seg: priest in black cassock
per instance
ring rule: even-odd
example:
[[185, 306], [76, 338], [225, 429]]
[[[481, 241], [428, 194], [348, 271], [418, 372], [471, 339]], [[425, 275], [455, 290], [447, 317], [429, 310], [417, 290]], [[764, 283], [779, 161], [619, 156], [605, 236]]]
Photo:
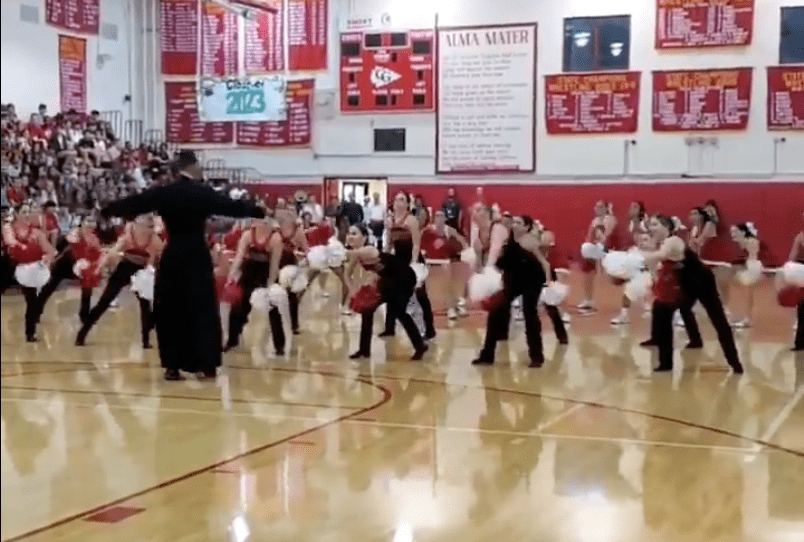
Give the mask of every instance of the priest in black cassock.
[[160, 358], [167, 380], [182, 380], [179, 370], [196, 373], [205, 378], [214, 378], [222, 359], [222, 330], [216, 297], [211, 254], [205, 238], [206, 220], [212, 215], [261, 218], [265, 215], [262, 209], [246, 202], [233, 200], [202, 184], [202, 171], [194, 153], [190, 151], [180, 151], [175, 167], [179, 177], [173, 182], [115, 202], [103, 209], [101, 214], [129, 218], [156, 211], [164, 222], [168, 239], [157, 268], [154, 295], [154, 318]]

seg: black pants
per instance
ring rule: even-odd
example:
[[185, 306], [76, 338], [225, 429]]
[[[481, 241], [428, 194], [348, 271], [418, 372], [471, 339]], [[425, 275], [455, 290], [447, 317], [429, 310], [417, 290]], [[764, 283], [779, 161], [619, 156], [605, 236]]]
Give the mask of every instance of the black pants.
[[24, 297], [26, 306], [25, 317], [25, 332], [26, 338], [30, 339], [34, 337], [36, 332], [38, 308], [38, 296], [36, 288], [26, 287], [21, 287], [22, 292]]
[[[277, 307], [272, 307], [269, 311], [268, 315], [272, 338], [276, 352], [281, 355], [284, 354], [286, 339], [282, 323], [281, 314]], [[298, 314], [298, 307], [299, 303], [297, 294], [292, 292], [288, 291], [288, 299], [291, 322], [291, 327], [294, 334], [298, 332], [299, 327]]]
[[[686, 299], [677, 309], [679, 312], [684, 324], [689, 340], [690, 344], [698, 345], [702, 345], [702, 339], [697, 321], [693, 312], [694, 302], [690, 302]], [[658, 344], [656, 333], [656, 323], [652, 318], [651, 323], [651, 341], [656, 344]], [[671, 324], [672, 322], [672, 314], [671, 316]]]
[[[513, 292], [506, 292], [505, 301], [488, 313], [486, 338], [479, 357], [482, 360], [493, 361], [495, 356], [497, 341], [505, 339], [508, 335], [508, 329], [510, 322], [511, 305], [513, 300], [520, 295], [522, 296], [522, 307], [525, 324], [526, 338], [530, 359], [535, 362], [544, 362], [543, 346], [541, 334], [541, 325], [538, 315], [538, 303], [543, 284], [529, 284], [521, 290]], [[560, 314], [557, 320], [561, 321]], [[561, 326], [563, 330], [563, 321]]]
[[[426, 337], [430, 338], [435, 336], [434, 319], [431, 303], [424, 284], [419, 288], [415, 289], [414, 294], [422, 309]], [[385, 334], [394, 334], [396, 320], [402, 321], [401, 314], [407, 314], [407, 300], [404, 306], [399, 307], [397, 303], [386, 304]]]
[[800, 349], [804, 348], [804, 300], [798, 304], [797, 309], [797, 330], [795, 336], [794, 344], [794, 348]]
[[66, 255], [62, 255], [54, 263], [52, 267], [50, 280], [43, 286], [38, 296], [38, 303], [36, 319], [38, 323], [44, 310], [46, 303], [58, 287], [60, 283], [64, 280], [73, 278], [73, 273], [74, 259]]
[[[117, 297], [123, 288], [129, 284], [133, 275], [145, 267], [124, 259], [117, 266], [107, 282], [106, 286], [97, 303], [88, 313], [79, 334], [79, 338], [85, 338], [89, 332]], [[140, 307], [142, 341], [144, 345], [149, 343], [149, 335], [153, 325], [153, 315], [150, 301], [137, 296]], [[82, 306], [84, 301], [82, 295]]]
[[546, 312], [552, 323], [556, 337], [560, 344], [568, 342], [568, 337], [565, 325], [562, 318], [558, 307], [549, 305], [545, 305]]
[[232, 348], [239, 343], [240, 336], [248, 320], [252, 307], [250, 301], [250, 297], [255, 289], [266, 287], [268, 278], [269, 271], [268, 262], [250, 260], [246, 260], [243, 264], [242, 273], [239, 283], [242, 290], [242, 297], [239, 303], [231, 307], [229, 319], [229, 329], [227, 345]]
[[[416, 350], [420, 350], [424, 343], [418, 328], [410, 314], [406, 312], [408, 301], [410, 297], [410, 290], [401, 288], [399, 292], [388, 292], [383, 294], [383, 298], [386, 304], [386, 308], [387, 314], [393, 313], [402, 325], [410, 340]], [[361, 313], [360, 351], [368, 355], [371, 350], [371, 344], [374, 316], [375, 311]]]

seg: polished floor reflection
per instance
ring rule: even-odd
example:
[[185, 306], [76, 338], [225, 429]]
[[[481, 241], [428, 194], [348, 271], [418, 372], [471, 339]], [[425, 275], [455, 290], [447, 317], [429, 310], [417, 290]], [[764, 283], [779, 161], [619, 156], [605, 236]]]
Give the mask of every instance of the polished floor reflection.
[[607, 325], [611, 312], [572, 320], [569, 347], [559, 347], [545, 318], [546, 363], [542, 369], [528, 369], [522, 326], [515, 322], [509, 343], [501, 343], [496, 366], [479, 368], [469, 365], [483, 337], [480, 313], [451, 325], [439, 317], [439, 334], [424, 362], [407, 362], [412, 349], [402, 333], [392, 340], [375, 339], [371, 362], [357, 363], [345, 359], [355, 349], [359, 324], [355, 317], [340, 317], [334, 300], [311, 290], [303, 303], [302, 334], [281, 360], [266, 345], [266, 320], [258, 314], [247, 328], [245, 347], [225, 355], [225, 366], [216, 382], [163, 382], [156, 351], [140, 349], [137, 307], [126, 293], [120, 309], [105, 315], [82, 349], [72, 346], [77, 327], [77, 291], [59, 291], [44, 315], [38, 344], [22, 343], [22, 297], [2, 296], [2, 540], [95, 542], [410, 541], [702, 542], [802, 542], [804, 536], [804, 359], [788, 351], [792, 314], [763, 300], [758, 306], [757, 327], [736, 336], [748, 372], [740, 378], [730, 374], [710, 331], [705, 350], [679, 352], [674, 374], [652, 375], [653, 352], [637, 347], [648, 327], [640, 317], [622, 330]]

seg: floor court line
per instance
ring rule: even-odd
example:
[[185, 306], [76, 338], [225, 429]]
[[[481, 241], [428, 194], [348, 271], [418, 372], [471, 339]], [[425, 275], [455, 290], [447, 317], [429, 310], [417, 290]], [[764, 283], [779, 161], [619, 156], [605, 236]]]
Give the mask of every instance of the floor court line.
[[[706, 449], [744, 453], [754, 453], [751, 448], [733, 446], [713, 445], [667, 441], [657, 441], [620, 437], [592, 436], [559, 434], [540, 431], [521, 431], [486, 429], [471, 427], [444, 426], [397, 422], [385, 422], [367, 418], [355, 418], [344, 419], [340, 422], [345, 425], [370, 425], [389, 428], [427, 430], [434, 431], [439, 430], [466, 433], [472, 433], [508, 436], [526, 438], [545, 438], [630, 443], [642, 445], [652, 445], [683, 448]], [[322, 419], [310, 416], [288, 415], [256, 415], [252, 413], [234, 413], [223, 411], [207, 411], [190, 409], [154, 408], [139, 406], [129, 406], [107, 405], [108, 408], [125, 409], [135, 411], [170, 412], [176, 413], [218, 416], [287, 420], [320, 421]], [[0, 402], [38, 402], [38, 399], [13, 398], [1, 398]], [[68, 403], [63, 404], [79, 407], [92, 408], [97, 405], [86, 403]], [[313, 445], [313, 443], [301, 441], [292, 441], [287, 444], [304, 444]]]
[[[787, 419], [792, 411], [804, 395], [804, 386], [801, 386], [796, 392], [790, 400], [785, 405], [778, 414], [771, 422], [765, 432], [761, 435], [760, 440], [769, 442]], [[752, 451], [757, 454], [760, 451], [762, 446], [760, 444], [756, 444]]]
[[70, 523], [108, 508], [172, 485], [230, 464], [242, 459], [310, 434], [324, 428], [366, 413], [378, 408], [390, 401], [393, 395], [391, 391], [383, 386], [357, 377], [355, 380], [374, 387], [382, 393], [383, 397], [375, 403], [362, 409], [325, 422], [299, 432], [251, 449], [245, 452], [187, 473], [106, 503], [94, 507], [88, 510], [74, 514], [28, 532], [5, 539], [1, 542], [17, 542]]

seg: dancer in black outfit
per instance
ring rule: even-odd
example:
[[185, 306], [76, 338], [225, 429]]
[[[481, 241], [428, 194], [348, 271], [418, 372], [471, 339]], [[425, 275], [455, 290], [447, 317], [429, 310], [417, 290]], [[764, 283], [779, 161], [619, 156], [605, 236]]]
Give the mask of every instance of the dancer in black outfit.
[[[350, 249], [348, 259], [346, 276], [353, 289], [352, 276], [357, 265], [377, 275], [377, 288], [379, 292], [381, 303], [386, 303], [388, 311], [393, 311], [408, 335], [415, 349], [415, 353], [411, 359], [415, 361], [421, 360], [428, 348], [424, 342], [414, 321], [406, 311], [407, 304], [414, 291], [416, 277], [410, 266], [391, 254], [381, 253], [373, 246], [366, 246], [368, 231], [364, 224], [352, 225], [348, 232], [347, 243]], [[350, 356], [350, 359], [370, 358], [373, 321], [376, 307], [361, 314], [360, 346], [358, 351]]]
[[201, 184], [202, 172], [194, 153], [190, 151], [180, 151], [175, 167], [180, 177], [174, 182], [113, 203], [103, 210], [103, 214], [117, 216], [133, 216], [157, 211], [164, 221], [168, 236], [168, 240], [157, 269], [154, 297], [154, 314], [160, 357], [167, 380], [181, 380], [179, 369], [196, 373], [200, 372], [205, 378], [214, 377], [222, 357], [221, 323], [217, 304], [211, 255], [204, 236], [206, 220], [213, 215], [263, 218], [264, 211], [250, 203], [232, 200]]
[[[122, 254], [121, 259], [107, 281], [106, 286], [97, 303], [88, 313], [83, 320], [83, 324], [76, 338], [76, 346], [84, 346], [89, 332], [125, 287], [130, 284], [132, 276], [149, 265], [155, 265], [163, 249], [163, 243], [154, 231], [154, 221], [151, 215], [137, 217], [135, 224], [130, 225], [114, 247], [108, 252], [106, 257]], [[143, 348], [150, 349], [150, 332], [153, 327], [153, 315], [150, 301], [137, 294], [140, 307], [142, 342]], [[101, 268], [105, 266], [105, 259], [99, 264]]]
[[[413, 261], [425, 263], [421, 253], [421, 235], [420, 222], [410, 211], [410, 196], [404, 192], [398, 192], [394, 199], [392, 215], [388, 219], [387, 229], [389, 237], [389, 248], [402, 264], [409, 266]], [[425, 338], [429, 340], [436, 336], [432, 307], [426, 289], [426, 284], [415, 289], [416, 298], [422, 309], [425, 328]], [[395, 335], [395, 322], [399, 315], [388, 309], [397, 308], [392, 304], [386, 307], [385, 329], [379, 337], [389, 337]]]
[[[714, 275], [701, 261], [694, 252], [688, 249], [680, 238], [674, 235], [674, 225], [672, 219], [658, 214], [651, 219], [650, 230], [659, 247], [657, 252], [643, 252], [646, 261], [661, 262], [654, 285], [655, 300], [652, 311], [652, 336], [659, 350], [659, 365], [655, 370], [660, 372], [673, 370], [673, 336], [672, 319], [674, 311], [682, 307], [691, 308], [695, 301], [699, 301], [706, 311], [716, 331], [727, 362], [737, 374], [743, 373], [732, 331], [725, 314], [717, 289]], [[691, 340], [700, 335], [694, 315], [687, 324]]]
[[544, 357], [540, 323], [537, 310], [540, 295], [548, 276], [552, 275], [550, 268], [540, 249], [538, 239], [530, 234], [534, 221], [528, 216], [518, 216], [513, 219], [510, 233], [501, 223], [493, 223], [490, 235], [490, 246], [488, 252], [487, 265], [494, 265], [502, 271], [504, 301], [490, 311], [488, 315], [487, 330], [484, 346], [477, 359], [471, 362], [476, 365], [493, 365], [497, 342], [507, 336], [512, 301], [522, 295], [522, 308], [525, 322], [526, 338], [531, 362], [529, 367], [541, 367], [544, 362]]

